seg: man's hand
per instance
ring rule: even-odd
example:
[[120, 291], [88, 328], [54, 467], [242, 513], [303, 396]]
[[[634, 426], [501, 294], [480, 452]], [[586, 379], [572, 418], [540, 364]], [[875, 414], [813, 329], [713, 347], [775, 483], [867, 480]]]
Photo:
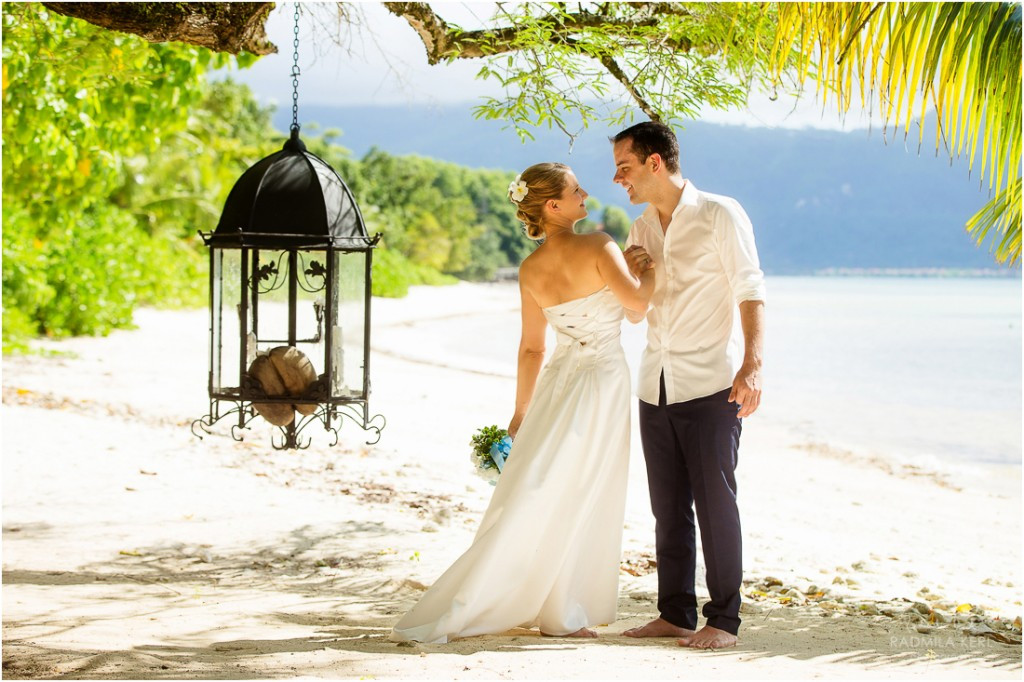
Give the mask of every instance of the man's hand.
[[653, 261], [643, 247], [637, 245], [633, 245], [624, 250], [624, 255], [631, 274], [638, 278], [646, 271], [654, 267]]
[[761, 380], [760, 373], [762, 365], [763, 351], [764, 302], [760, 300], [749, 300], [738, 303], [745, 346], [743, 363], [734, 380], [728, 400], [739, 404], [741, 408], [736, 415], [741, 418], [753, 414], [760, 404], [761, 392]]
[[760, 404], [761, 392], [761, 385], [760, 368], [750, 366], [743, 364], [735, 377], [728, 401], [738, 403], [741, 407], [736, 416], [741, 418], [749, 416], [755, 412]]

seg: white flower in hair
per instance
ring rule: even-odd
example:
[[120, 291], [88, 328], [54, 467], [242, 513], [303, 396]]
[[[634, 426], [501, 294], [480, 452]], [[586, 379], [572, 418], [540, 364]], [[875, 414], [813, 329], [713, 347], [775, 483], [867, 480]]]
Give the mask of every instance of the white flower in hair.
[[526, 182], [521, 180], [521, 174], [516, 176], [515, 180], [509, 185], [508, 191], [511, 196], [511, 200], [516, 203], [520, 203], [524, 197], [528, 194], [528, 187]]

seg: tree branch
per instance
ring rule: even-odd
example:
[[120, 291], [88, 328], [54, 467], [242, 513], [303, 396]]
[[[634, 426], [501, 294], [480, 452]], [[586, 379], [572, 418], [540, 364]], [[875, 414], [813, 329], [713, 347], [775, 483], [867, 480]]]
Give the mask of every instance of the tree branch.
[[642, 97], [626, 74], [614, 59], [609, 55], [602, 55], [601, 62], [612, 76], [624, 86], [629, 94], [637, 103], [641, 110], [654, 122], [661, 122], [661, 117], [653, 107]]
[[[385, 7], [393, 14], [406, 20], [420, 37], [426, 49], [428, 62], [433, 65], [447, 59], [476, 58], [523, 49], [517, 40], [523, 31], [521, 27], [515, 25], [490, 29], [463, 31], [451, 28], [426, 2], [384, 2]], [[679, 15], [690, 15], [689, 10], [675, 3], [643, 3], [629, 6], [638, 10], [634, 18], [627, 19], [584, 11], [536, 19], [538, 23], [545, 23], [558, 30], [550, 39], [556, 43], [564, 43], [570, 34], [584, 29], [603, 27], [624, 31], [632, 29], [656, 26], [660, 17], [668, 14]], [[689, 42], [679, 41], [686, 46], [680, 49], [689, 49]]]
[[276, 46], [267, 39], [264, 26], [270, 11], [275, 4], [271, 2], [200, 2], [182, 3], [160, 2], [43, 2], [44, 6], [56, 13], [80, 19], [105, 29], [135, 34], [151, 42], [177, 41], [205, 47], [215, 51], [236, 54], [243, 51], [263, 55], [277, 52]]

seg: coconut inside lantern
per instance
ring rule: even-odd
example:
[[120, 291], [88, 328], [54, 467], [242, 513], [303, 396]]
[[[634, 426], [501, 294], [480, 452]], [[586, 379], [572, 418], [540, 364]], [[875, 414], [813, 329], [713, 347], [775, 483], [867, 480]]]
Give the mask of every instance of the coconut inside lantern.
[[[249, 375], [258, 382], [261, 389], [267, 397], [276, 398], [285, 397], [302, 398], [317, 380], [317, 374], [310, 360], [302, 351], [290, 346], [278, 346], [267, 352], [260, 352], [249, 366]], [[303, 415], [312, 415], [317, 409], [317, 405], [306, 403], [274, 403], [254, 402], [253, 406], [260, 415], [269, 422], [277, 426], [286, 426], [294, 421], [296, 411]]]

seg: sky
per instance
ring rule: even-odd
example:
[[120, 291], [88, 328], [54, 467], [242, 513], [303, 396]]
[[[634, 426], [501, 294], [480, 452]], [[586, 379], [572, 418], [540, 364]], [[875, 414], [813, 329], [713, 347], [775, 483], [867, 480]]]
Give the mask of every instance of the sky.
[[[340, 106], [395, 105], [427, 107], [461, 103], [478, 104], [485, 94], [499, 94], [496, 82], [475, 79], [483, 60], [458, 60], [451, 64], [428, 65], [421, 40], [405, 21], [389, 13], [379, 2], [350, 4], [357, 26], [347, 25], [340, 28], [333, 14], [335, 3], [303, 3], [300, 13], [299, 102]], [[799, 100], [785, 95], [772, 102], [766, 94], [752, 94], [747, 109], [724, 112], [707, 109], [702, 114], [702, 120], [715, 123], [795, 129], [813, 128], [851, 131], [868, 127], [869, 121], [862, 109], [853, 110], [842, 120], [832, 107], [824, 111], [811, 92]], [[291, 100], [291, 79], [294, 3], [278, 3], [267, 24], [268, 36], [278, 47], [279, 53], [263, 57], [250, 67], [231, 76], [249, 85], [260, 100], [286, 107]], [[494, 2], [431, 3], [438, 15], [467, 29], [481, 26], [492, 13]], [[345, 47], [339, 46], [336, 41], [339, 36]]]

